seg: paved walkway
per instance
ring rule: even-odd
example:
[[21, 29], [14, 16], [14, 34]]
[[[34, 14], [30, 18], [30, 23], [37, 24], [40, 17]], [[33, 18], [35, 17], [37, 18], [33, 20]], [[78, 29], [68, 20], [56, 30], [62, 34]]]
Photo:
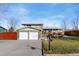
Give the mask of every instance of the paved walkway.
[[[0, 56], [41, 56], [41, 54], [42, 52], [41, 52], [41, 40], [35, 40], [35, 41], [32, 41], [31, 40], [29, 41], [29, 40], [7, 40], [6, 41], [5, 40], [3, 41], [3, 40], [0, 40]], [[32, 47], [31, 46], [32, 46]], [[31, 47], [31, 48], [30, 48]], [[35, 48], [34, 47], [35, 47]]]

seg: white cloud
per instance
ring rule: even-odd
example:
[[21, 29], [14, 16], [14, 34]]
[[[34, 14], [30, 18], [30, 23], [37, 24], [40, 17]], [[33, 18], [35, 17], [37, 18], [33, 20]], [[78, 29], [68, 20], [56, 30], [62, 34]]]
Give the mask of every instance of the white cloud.
[[26, 15], [30, 13], [30, 11], [24, 8], [18, 8], [17, 7], [16, 12], [21, 15]]
[[64, 19], [66, 17], [63, 15], [56, 15], [48, 17], [50, 19], [55, 20]]
[[41, 18], [37, 19], [37, 21], [35, 22], [39, 23], [43, 23], [45, 28], [46, 27], [49, 26], [47, 27], [51, 27], [56, 28], [54, 27], [59, 28], [61, 28], [61, 20], [66, 18], [65, 17], [64, 15], [53, 15], [55, 16], [50, 16], [46, 18]]

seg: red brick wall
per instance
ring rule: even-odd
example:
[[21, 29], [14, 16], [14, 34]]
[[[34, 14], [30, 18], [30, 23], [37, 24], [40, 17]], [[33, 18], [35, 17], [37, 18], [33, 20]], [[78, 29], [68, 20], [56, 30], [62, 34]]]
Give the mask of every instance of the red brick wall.
[[0, 40], [17, 40], [17, 33], [15, 32], [3, 32], [5, 33], [0, 33]]

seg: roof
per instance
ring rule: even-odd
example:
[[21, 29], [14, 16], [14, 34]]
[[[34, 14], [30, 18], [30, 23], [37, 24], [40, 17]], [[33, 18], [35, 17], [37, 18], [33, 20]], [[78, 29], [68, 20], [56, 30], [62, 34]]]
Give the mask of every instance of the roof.
[[50, 26], [46, 26], [42, 28], [45, 30], [62, 30], [64, 29], [56, 27]]
[[63, 29], [57, 28], [43, 28], [43, 30], [61, 30]]
[[22, 28], [17, 30], [17, 31], [22, 29], [29, 28], [34, 29], [40, 31], [41, 31], [41, 30], [31, 27], [24, 27]]
[[0, 28], [1, 28], [5, 30], [8, 30], [4, 28], [5, 27], [0, 26]]
[[21, 24], [24, 26], [43, 26], [43, 24]]
[[79, 31], [79, 30], [64, 30], [67, 31]]

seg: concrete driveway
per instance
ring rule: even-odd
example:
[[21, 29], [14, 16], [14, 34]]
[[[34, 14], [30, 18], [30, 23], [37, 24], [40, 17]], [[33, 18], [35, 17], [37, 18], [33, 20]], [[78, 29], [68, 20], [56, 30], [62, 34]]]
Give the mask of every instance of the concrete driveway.
[[[0, 40], [0, 56], [41, 56], [42, 52], [41, 51], [42, 47], [41, 49], [41, 40]], [[36, 47], [31, 49], [32, 48], [29, 48], [32, 46], [32, 47]]]

